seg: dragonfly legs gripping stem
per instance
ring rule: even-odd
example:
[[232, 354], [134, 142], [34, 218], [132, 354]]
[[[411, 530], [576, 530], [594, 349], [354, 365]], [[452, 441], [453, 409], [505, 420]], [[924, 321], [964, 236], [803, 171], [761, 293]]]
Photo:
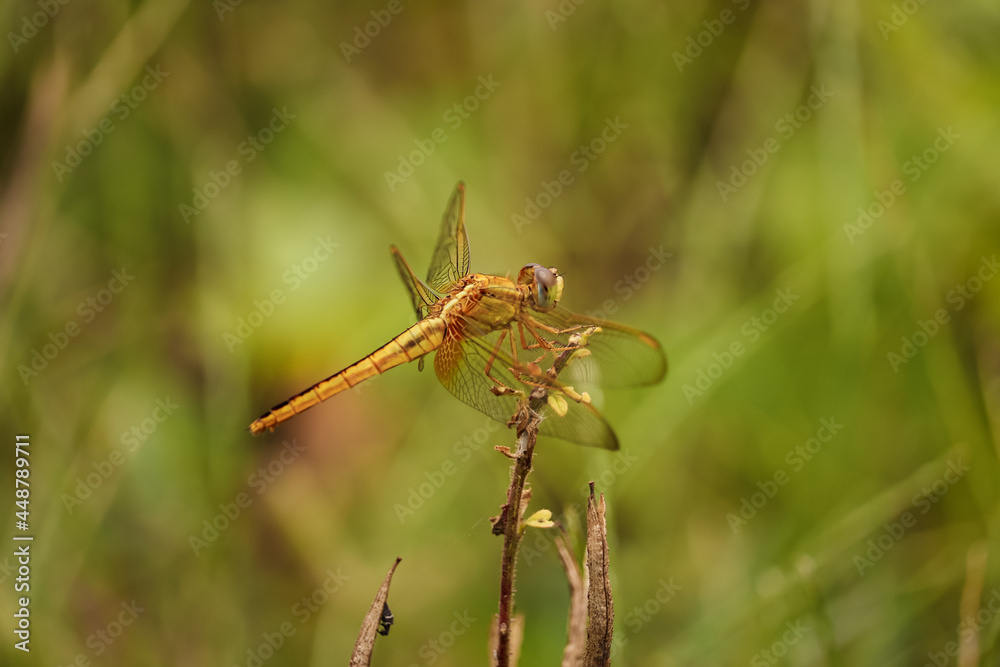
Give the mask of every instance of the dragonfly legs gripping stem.
[[[497, 386], [491, 387], [491, 392], [498, 396], [513, 395], [520, 393], [504, 384], [501, 380], [493, 376], [491, 372], [493, 365], [497, 358], [498, 353], [505, 339], [509, 340], [510, 344], [513, 362], [517, 364], [517, 353], [511, 329], [507, 328], [502, 331], [492, 351], [484, 370], [486, 376]], [[517, 375], [515, 368], [510, 368], [511, 372]]]
[[[538, 332], [535, 327], [537, 327], [549, 333], [556, 334], [564, 334], [581, 329], [582, 325], [578, 325], [564, 329], [558, 329], [539, 322], [531, 323], [519, 321], [518, 326], [521, 344], [523, 349], [527, 350], [544, 349], [543, 354], [534, 361], [535, 364], [540, 364], [550, 351], [554, 357], [556, 353], [572, 349], [572, 346], [568, 347], [555, 345], [550, 341], [545, 340]], [[539, 342], [529, 345], [526, 340], [524, 333], [524, 328]]]

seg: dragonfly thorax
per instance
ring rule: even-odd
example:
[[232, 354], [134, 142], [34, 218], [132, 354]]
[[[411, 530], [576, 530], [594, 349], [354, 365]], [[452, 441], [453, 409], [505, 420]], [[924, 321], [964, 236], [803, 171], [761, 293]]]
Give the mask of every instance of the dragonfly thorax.
[[507, 327], [519, 317], [525, 302], [532, 299], [528, 285], [518, 285], [506, 277], [478, 274], [470, 274], [459, 280], [445, 296], [432, 309], [430, 315], [443, 318], [451, 322], [460, 323], [459, 328], [480, 335]]

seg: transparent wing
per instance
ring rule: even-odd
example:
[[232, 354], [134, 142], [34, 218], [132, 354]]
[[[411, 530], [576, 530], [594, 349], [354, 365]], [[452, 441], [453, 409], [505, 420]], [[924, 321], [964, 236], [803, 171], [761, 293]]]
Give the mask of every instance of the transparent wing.
[[557, 415], [550, 407], [546, 407], [539, 430], [540, 434], [587, 446], [594, 446], [614, 451], [620, 449], [617, 436], [601, 414], [590, 403], [579, 403], [566, 398], [567, 412], [564, 416]]
[[430, 307], [438, 300], [438, 296], [416, 277], [412, 270], [396, 246], [391, 246], [390, 249], [400, 276], [404, 283], [410, 296], [418, 320], [426, 317]]
[[[516, 398], [512, 396], [496, 396], [490, 389], [495, 385], [486, 374], [486, 368], [491, 357], [495, 357], [490, 373], [508, 387], [528, 393], [533, 387], [522, 382], [510, 371], [513, 367], [528, 373], [527, 367], [511, 359], [510, 344], [506, 339], [498, 344], [502, 332], [494, 332], [482, 337], [454, 335], [450, 334], [438, 350], [435, 359], [435, 371], [442, 384], [460, 400], [502, 423], [506, 423], [516, 412]], [[598, 411], [588, 404], [582, 404], [566, 398], [567, 413], [560, 417], [548, 405], [544, 410], [539, 430], [540, 434], [558, 438], [579, 444], [618, 450], [618, 441], [613, 431]], [[534, 380], [543, 381], [541, 374], [533, 375]]]
[[[496, 396], [489, 390], [494, 384], [487, 376], [485, 371], [491, 351], [500, 334], [494, 333], [477, 341], [471, 338], [461, 339], [449, 334], [438, 349], [434, 361], [435, 373], [442, 384], [461, 401], [499, 422], [505, 423], [514, 415], [517, 400], [512, 396]], [[510, 387], [519, 389], [524, 387], [515, 381], [510, 371], [502, 366], [492, 374]]]
[[438, 241], [430, 266], [426, 282], [432, 288], [443, 293], [460, 278], [470, 273], [470, 250], [464, 222], [465, 216], [465, 183], [459, 182], [444, 214]]
[[[593, 326], [601, 328], [590, 337], [587, 347], [590, 355], [575, 360], [560, 377], [562, 382], [572, 385], [578, 383], [611, 388], [650, 385], [660, 381], [666, 376], [667, 360], [658, 342], [649, 334], [617, 323], [600, 320], [577, 314], [560, 307], [546, 313], [526, 309], [521, 315], [526, 345], [538, 344], [532, 332], [557, 346], [565, 344], [572, 333]], [[536, 358], [543, 350], [536, 351]]]

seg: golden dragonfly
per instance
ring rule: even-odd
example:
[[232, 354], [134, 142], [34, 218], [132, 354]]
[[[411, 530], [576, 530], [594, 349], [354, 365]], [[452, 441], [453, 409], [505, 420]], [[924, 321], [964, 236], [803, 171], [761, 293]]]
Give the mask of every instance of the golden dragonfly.
[[[470, 272], [470, 249], [465, 226], [465, 187], [460, 181], [447, 207], [426, 282], [419, 280], [395, 245], [390, 250], [418, 317], [417, 323], [362, 359], [269, 410], [248, 427], [256, 435], [361, 382], [407, 362], [418, 360], [422, 370], [425, 355], [435, 351], [434, 368], [439, 381], [457, 398], [503, 424], [516, 413], [518, 395], [541, 383], [572, 398], [547, 406], [538, 433], [585, 445], [618, 449], [616, 435], [585, 394], [576, 393], [575, 386], [614, 387], [650, 385], [660, 381], [666, 374], [666, 358], [657, 340], [642, 331], [573, 313], [558, 305], [565, 281], [556, 269], [532, 263], [522, 267], [515, 281], [507, 277]], [[556, 381], [538, 370], [547, 355], [568, 349], [570, 336], [588, 331], [586, 350], [573, 359]]]

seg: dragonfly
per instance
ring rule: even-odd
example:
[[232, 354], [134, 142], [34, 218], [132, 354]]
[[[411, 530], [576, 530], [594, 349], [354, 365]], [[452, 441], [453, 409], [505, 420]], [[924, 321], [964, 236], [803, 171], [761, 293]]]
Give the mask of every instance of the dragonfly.
[[[659, 343], [649, 334], [626, 326], [574, 313], [559, 305], [565, 281], [556, 268], [529, 262], [514, 278], [471, 272], [470, 248], [465, 225], [465, 185], [459, 182], [447, 206], [426, 280], [420, 281], [395, 245], [389, 248], [419, 321], [374, 352], [269, 410], [250, 425], [252, 434], [260, 434], [343, 391], [399, 365], [417, 360], [421, 371], [426, 357], [434, 351], [434, 371], [441, 384], [461, 401], [501, 423], [509, 422], [517, 410], [517, 398], [540, 384], [573, 400], [549, 401], [539, 427], [539, 433], [579, 444], [614, 450], [620, 447], [615, 433], [590, 400], [587, 392], [579, 393], [575, 387], [609, 388], [652, 385], [665, 378], [667, 359]], [[546, 357], [572, 348], [584, 331], [587, 342], [555, 380], [539, 370]]]

